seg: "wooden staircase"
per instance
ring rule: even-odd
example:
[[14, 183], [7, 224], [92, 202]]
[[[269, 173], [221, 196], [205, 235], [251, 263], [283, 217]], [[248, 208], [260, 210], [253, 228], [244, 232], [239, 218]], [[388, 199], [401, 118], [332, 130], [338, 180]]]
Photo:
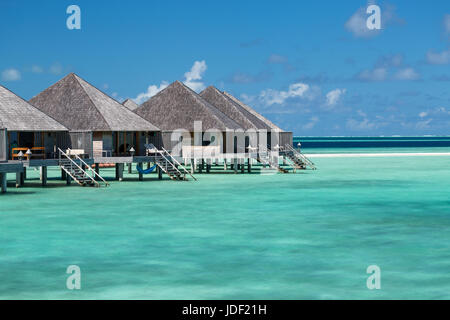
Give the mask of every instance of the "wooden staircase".
[[155, 163], [159, 168], [161, 170], [169, 176], [171, 180], [180, 181], [186, 181], [188, 180], [186, 176], [187, 174], [191, 176], [194, 180], [198, 180], [173, 157], [171, 155], [167, 150], [162, 147], [162, 150], [157, 149], [153, 144], [149, 144], [145, 146], [150, 152], [155, 153]]
[[[81, 186], [89, 186], [100, 187], [100, 183], [95, 179], [96, 177], [107, 186], [109, 185], [100, 175], [96, 173], [94, 169], [91, 167], [83, 160], [77, 155], [74, 156], [78, 161], [78, 163], [58, 147], [59, 155], [59, 164], [60, 168], [76, 182]], [[91, 175], [87, 173], [91, 171]]]
[[270, 156], [270, 149], [268, 149], [259, 152], [257, 157], [256, 160], [260, 163], [272, 169], [277, 170], [282, 173], [289, 173], [289, 170], [286, 169], [282, 167], [277, 163], [273, 162]]
[[293, 148], [291, 145], [287, 144], [284, 148], [284, 156], [290, 160], [294, 165], [298, 166], [298, 169], [307, 169], [308, 167], [313, 170], [317, 169], [316, 165], [302, 153]]

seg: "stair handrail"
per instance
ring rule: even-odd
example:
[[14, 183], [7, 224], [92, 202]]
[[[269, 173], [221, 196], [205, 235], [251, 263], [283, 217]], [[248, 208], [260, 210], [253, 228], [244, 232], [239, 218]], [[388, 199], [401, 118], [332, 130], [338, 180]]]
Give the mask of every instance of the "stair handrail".
[[[182, 168], [185, 173], [186, 175], [186, 173], [190, 175], [196, 182], [198, 180], [179, 162], [171, 155], [170, 154], [164, 147], [161, 147], [164, 152], [170, 155], [171, 159], [173, 159], [174, 162]], [[178, 171], [178, 168], [177, 169]]]
[[[88, 168], [89, 168], [89, 172], [90, 170], [94, 175], [95, 176], [99, 177], [105, 184], [107, 186], [111, 185], [102, 177], [90, 166], [80, 157], [76, 154], [73, 155], [77, 158], [75, 159], [77, 159]], [[69, 152], [71, 151], [70, 147], [69, 149], [68, 147]], [[89, 177], [92, 179], [92, 178], [90, 175]]]
[[[72, 170], [74, 164], [98, 186], [100, 186], [100, 184], [94, 179], [80, 166], [72, 159], [62, 150], [58, 147], [59, 155], [59, 165], [61, 162], [61, 154], [65, 156], [68, 160], [70, 160], [71, 168]], [[79, 179], [77, 179], [69, 172], [62, 166], [62, 167], [73, 179], [77, 181]]]
[[305, 163], [313, 169], [317, 169], [314, 163], [302, 153], [298, 151], [289, 144], [286, 144], [285, 146], [288, 150], [292, 152], [296, 155], [300, 157]]
[[157, 163], [157, 165], [161, 168], [167, 173], [168, 173], [167, 167], [167, 163], [169, 163], [181, 176], [182, 174], [174, 164], [164, 155], [162, 151], [158, 149], [151, 144], [148, 145], [153, 147], [152, 149], [156, 150], [156, 154], [157, 153], [161, 156], [166, 160], [166, 166], [165, 170], [161, 165]]

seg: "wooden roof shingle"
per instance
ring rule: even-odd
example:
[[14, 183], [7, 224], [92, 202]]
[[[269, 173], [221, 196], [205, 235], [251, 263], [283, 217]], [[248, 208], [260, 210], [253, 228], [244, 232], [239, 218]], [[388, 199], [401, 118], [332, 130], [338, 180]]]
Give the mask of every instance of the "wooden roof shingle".
[[271, 127], [237, 103], [231, 99], [226, 95], [222, 92], [213, 86], [210, 86], [200, 93], [200, 94], [204, 99], [235, 121], [245, 130], [252, 129], [260, 130], [261, 129], [270, 130]]
[[0, 123], [3, 123], [0, 127], [4, 127], [10, 131], [33, 132], [49, 132], [68, 131], [68, 129], [54, 119], [47, 115], [31, 104], [4, 87], [0, 85]]
[[227, 129], [241, 129], [240, 125], [231, 119], [192, 90], [179, 81], [176, 81], [141, 105], [135, 112], [139, 115], [146, 119], [151, 119], [153, 123], [164, 131], [172, 131], [178, 129], [185, 129], [192, 132], [194, 128], [194, 121], [202, 121], [202, 130], [215, 129], [223, 131]]
[[284, 132], [284, 130], [283, 130], [274, 124], [269, 120], [256, 111], [252, 108], [241, 101], [229, 93], [225, 91], [222, 93], [253, 115], [263, 122], [272, 129], [277, 131]]
[[138, 104], [131, 99], [127, 99], [121, 104], [123, 105], [128, 108], [128, 109], [132, 111], [136, 110], [139, 106]]
[[55, 118], [67, 127], [72, 131], [159, 131], [159, 129], [151, 123], [137, 115], [121, 104], [75, 74], [71, 73], [30, 100], [30, 102], [45, 113]]

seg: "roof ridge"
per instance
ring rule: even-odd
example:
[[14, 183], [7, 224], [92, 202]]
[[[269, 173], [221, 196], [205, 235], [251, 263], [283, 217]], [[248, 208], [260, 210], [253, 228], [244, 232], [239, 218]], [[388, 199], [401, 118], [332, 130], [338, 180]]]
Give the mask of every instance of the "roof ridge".
[[85, 93], [86, 93], [89, 99], [96, 109], [100, 114], [107, 124], [110, 130], [113, 130], [112, 126], [99, 109], [98, 107], [93, 101], [90, 95], [86, 90], [80, 80], [96, 90], [101, 94], [108, 99], [109, 99], [116, 103], [116, 106], [122, 111], [127, 113], [133, 117], [136, 116], [140, 118], [142, 120], [146, 122], [146, 123], [159, 130], [159, 128], [157, 127], [149, 121], [145, 119], [136, 113], [129, 109], [112, 97], [110, 96], [94, 85], [85, 80], [77, 75], [74, 74], [75, 77]]
[[[74, 73], [69, 74], [72, 75], [75, 79], [78, 84], [82, 90], [86, 95], [91, 103], [100, 115], [107, 125], [110, 130], [112, 130], [110, 123], [108, 122], [104, 116], [100, 111], [96, 105], [92, 100], [92, 99], [89, 94], [85, 89], [81, 83], [80, 80], [84, 81], [85, 82], [90, 85], [92, 85]], [[95, 86], [94, 88], [96, 88]]]
[[6, 87], [0, 85], [1, 87], [15, 96], [30, 106], [38, 112], [47, 117], [51, 119], [68, 131], [70, 130], [62, 124], [51, 116], [49, 115], [48, 115], [33, 105], [31, 102], [27, 101], [23, 98]]
[[[185, 88], [194, 96], [194, 98], [204, 104], [207, 109], [209, 108], [213, 108], [213, 109], [221, 114], [236, 125], [238, 128], [241, 127], [238, 123], [229, 117], [224, 113], [213, 105], [211, 104], [205, 99], [198, 94], [193, 90], [183, 83], [177, 80], [177, 82], [180, 82], [183, 86]], [[222, 123], [227, 127], [226, 122], [225, 124], [223, 120], [221, 120], [213, 111], [212, 114], [218, 121]], [[212, 110], [207, 110], [210, 111]]]
[[232, 100], [234, 101], [256, 117], [261, 121], [265, 123], [271, 128], [277, 130], [281, 130], [279, 131], [283, 132], [285, 131], [271, 121], [255, 110], [225, 90], [223, 93]]
[[[239, 109], [237, 104], [233, 101], [225, 96], [222, 91], [221, 91], [214, 86], [212, 85], [202, 91], [202, 93], [209, 89], [214, 91], [215, 94], [218, 94], [219, 98], [223, 100], [226, 103], [231, 103], [231, 104], [238, 113], [242, 116], [245, 123], [254, 129], [258, 129], [256, 125], [249, 119], [247, 115], [246, 115]], [[238, 124], [235, 120], [223, 112], [221, 113], [223, 113]], [[220, 112], [221, 110], [216, 107]]]

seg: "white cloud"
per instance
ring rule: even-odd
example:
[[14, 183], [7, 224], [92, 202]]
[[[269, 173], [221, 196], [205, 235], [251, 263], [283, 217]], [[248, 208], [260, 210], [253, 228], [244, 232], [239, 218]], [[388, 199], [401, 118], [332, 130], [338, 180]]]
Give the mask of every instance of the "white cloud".
[[[371, 30], [367, 28], [367, 20], [371, 15], [366, 13], [367, 7], [372, 4], [375, 4], [376, 1], [368, 1], [367, 6], [359, 8], [349, 19], [345, 24], [345, 28], [352, 33], [354, 37], [359, 38], [368, 38], [373, 37], [379, 34], [381, 30]], [[401, 23], [405, 22], [402, 19], [398, 18], [395, 12], [395, 7], [391, 5], [386, 5], [381, 8], [381, 29], [385, 29], [387, 25], [393, 22]]]
[[400, 80], [416, 80], [420, 78], [419, 74], [412, 68], [410, 67], [409, 67], [402, 69], [397, 71], [397, 72], [394, 77], [395, 79]]
[[449, 64], [450, 62], [450, 49], [445, 51], [438, 53], [440, 52], [435, 52], [431, 50], [427, 52], [427, 62], [431, 64], [435, 64], [440, 65]]
[[418, 121], [416, 124], [416, 128], [419, 129], [429, 129], [430, 127], [430, 123], [434, 120], [432, 119], [426, 119], [428, 120]]
[[244, 103], [249, 104], [250, 104], [255, 101], [255, 96], [249, 95], [244, 93], [240, 95], [240, 97]]
[[152, 97], [162, 90], [166, 88], [169, 84], [167, 81], [163, 81], [159, 86], [155, 85], [151, 85], [148, 87], [146, 92], [138, 94], [138, 96], [137, 97], [133, 99], [139, 105], [145, 102]]
[[59, 75], [63, 72], [63, 68], [61, 64], [59, 63], [54, 63], [50, 68], [49, 72], [55, 75]]
[[17, 69], [11, 68], [9, 69], [7, 69], [2, 72], [1, 77], [3, 81], [17, 81], [21, 79], [21, 73]]
[[43, 73], [44, 69], [43, 71], [43, 68], [37, 65], [33, 65], [31, 69], [32, 73]]
[[271, 54], [269, 57], [267, 62], [270, 64], [284, 64], [288, 62], [288, 58], [287, 57], [276, 54]]
[[[202, 90], [206, 87], [203, 82], [198, 80], [202, 80], [204, 72], [208, 69], [205, 61], [195, 61], [193, 65], [190, 70], [184, 74], [185, 79], [183, 83], [194, 91], [198, 92]], [[151, 85], [148, 87], [146, 92], [138, 94], [138, 96], [133, 99], [138, 105], [143, 103], [164, 89], [170, 85], [167, 81], [162, 81], [159, 86], [157, 85]]]
[[346, 93], [346, 89], [336, 89], [327, 93], [326, 97], [328, 106], [334, 106], [339, 100], [341, 96], [342, 95]]
[[444, 32], [445, 34], [450, 36], [450, 14], [446, 14], [444, 17], [443, 24]]
[[203, 60], [201, 61], [195, 61], [190, 71], [189, 71], [184, 74], [185, 78], [184, 84], [189, 87], [193, 90], [197, 92], [198, 92], [202, 90], [206, 87], [203, 82], [197, 80], [201, 80], [205, 71], [207, 70], [207, 66], [205, 61]]
[[309, 122], [302, 126], [302, 128], [306, 130], [310, 130], [313, 129], [318, 122], [319, 121], [319, 117], [315, 116], [311, 117]]
[[383, 67], [379, 67], [371, 70], [364, 70], [359, 73], [356, 77], [360, 80], [365, 81], [384, 81], [387, 77], [387, 73], [388, 75], [387, 69]]
[[345, 28], [355, 36], [353, 37], [362, 38], [368, 38], [377, 35], [379, 32], [376, 30], [369, 30], [367, 27], [366, 22], [368, 17], [364, 9], [365, 8], [361, 8], [353, 14], [345, 24]]
[[428, 114], [427, 112], [421, 112], [420, 114], [419, 112], [419, 117], [422, 118], [426, 117]]
[[347, 120], [346, 125], [348, 129], [358, 131], [370, 130], [376, 128], [376, 124], [374, 122], [368, 121], [370, 120], [366, 118], [362, 120], [356, 120], [352, 118]]
[[287, 99], [297, 97], [305, 97], [305, 93], [307, 93], [310, 88], [308, 84], [301, 83], [290, 84], [288, 91], [280, 91], [271, 89], [263, 90], [259, 96], [260, 100], [264, 102], [268, 106], [275, 104], [283, 104]]

